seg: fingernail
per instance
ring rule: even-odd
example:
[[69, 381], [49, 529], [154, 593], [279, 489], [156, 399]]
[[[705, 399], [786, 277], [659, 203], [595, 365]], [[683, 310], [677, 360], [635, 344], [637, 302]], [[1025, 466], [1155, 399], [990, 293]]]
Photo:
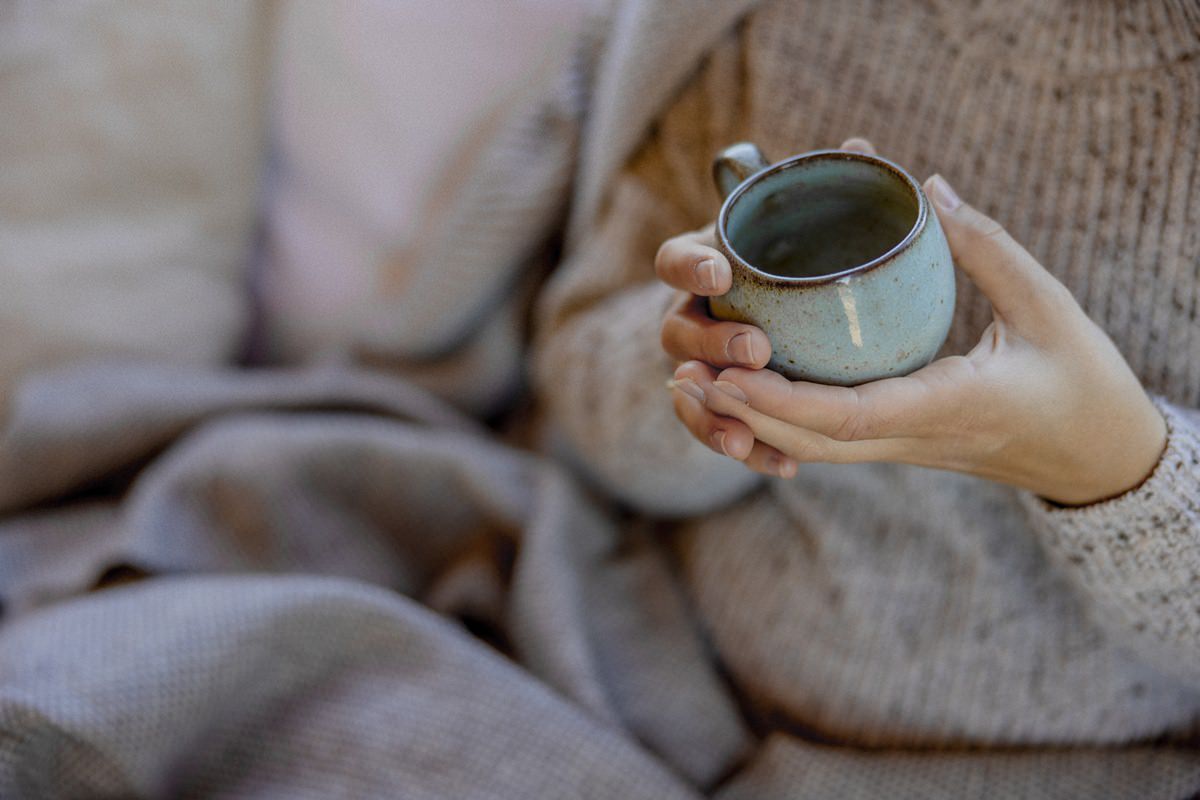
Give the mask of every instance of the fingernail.
[[770, 460], [770, 467], [773, 472], [779, 476], [788, 479], [794, 477], [796, 473], [796, 464], [791, 458], [783, 458], [777, 455], [773, 455]]
[[944, 178], [938, 174], [933, 177], [930, 183], [932, 198], [936, 205], [945, 211], [952, 212], [962, 205], [962, 201]]
[[748, 396], [735, 384], [728, 381], [716, 381], [712, 385], [723, 393], [742, 403], [748, 403]]
[[704, 391], [690, 377], [676, 380], [670, 382], [673, 388], [678, 388], [686, 394], [703, 403], [705, 399]]
[[727, 342], [726, 349], [727, 356], [736, 362], [750, 366], [756, 365], [753, 343], [753, 337], [748, 333], [738, 333]]
[[716, 263], [712, 258], [707, 258], [697, 263], [694, 268], [697, 284], [700, 289], [705, 290], [711, 290], [715, 289], [717, 284]]
[[727, 456], [730, 455], [725, 446], [725, 442], [726, 432], [722, 430], [715, 430], [711, 436], [711, 441], [718, 450]]

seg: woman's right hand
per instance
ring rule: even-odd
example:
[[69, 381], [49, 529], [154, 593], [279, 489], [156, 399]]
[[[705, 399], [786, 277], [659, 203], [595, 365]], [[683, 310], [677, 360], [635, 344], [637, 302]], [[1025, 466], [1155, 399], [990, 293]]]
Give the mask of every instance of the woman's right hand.
[[714, 414], [705, 407], [703, 400], [721, 369], [736, 366], [757, 369], [764, 368], [770, 359], [771, 345], [764, 331], [751, 325], [717, 320], [708, 315], [706, 297], [723, 295], [731, 287], [732, 275], [727, 259], [714, 247], [713, 229], [711, 225], [704, 229], [672, 238], [661, 246], [655, 258], [657, 278], [680, 292], [665, 316], [660, 333], [663, 349], [680, 364], [671, 383], [675, 413], [697, 439], [718, 453], [744, 462], [748, 467], [764, 474], [791, 478], [796, 473], [797, 463], [772, 447], [756, 440], [749, 427], [739, 420]]

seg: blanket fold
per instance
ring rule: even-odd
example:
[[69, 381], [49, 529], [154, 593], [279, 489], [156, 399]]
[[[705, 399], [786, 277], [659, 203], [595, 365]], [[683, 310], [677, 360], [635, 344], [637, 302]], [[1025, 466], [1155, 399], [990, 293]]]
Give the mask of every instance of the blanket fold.
[[[352, 370], [248, 373], [112, 365], [46, 373], [19, 396], [0, 451], [7, 516], [0, 525], [0, 797], [269, 797], [387, 796], [399, 786], [411, 797], [688, 797], [746, 754], [751, 740], [709, 659], [649, 530], [623, 527], [555, 464], [487, 438], [480, 427], [403, 382]], [[95, 591], [126, 566], [150, 579]]]

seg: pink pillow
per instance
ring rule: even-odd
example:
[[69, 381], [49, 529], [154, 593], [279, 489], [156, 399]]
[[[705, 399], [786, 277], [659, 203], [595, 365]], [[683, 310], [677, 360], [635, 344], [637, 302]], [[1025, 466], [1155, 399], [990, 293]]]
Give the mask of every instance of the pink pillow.
[[400, 358], [439, 347], [387, 316], [403, 314], [398, 303], [379, 303], [380, 285], [403, 291], [403, 305], [415, 308], [454, 302], [443, 295], [422, 297], [419, 278], [404, 274], [403, 254], [432, 236], [455, 235], [438, 228], [435, 207], [452, 191], [454, 157], [481, 144], [472, 140], [486, 134], [488, 120], [531, 98], [531, 84], [552, 81], [591, 0], [477, 0], [471, 4], [436, 0], [362, 0], [353, 4], [316, 1], [284, 3], [278, 36], [272, 115], [276, 167], [269, 188], [269, 244], [263, 282], [268, 350], [283, 360], [304, 360], [352, 351], [367, 342], [374, 355], [391, 353]]

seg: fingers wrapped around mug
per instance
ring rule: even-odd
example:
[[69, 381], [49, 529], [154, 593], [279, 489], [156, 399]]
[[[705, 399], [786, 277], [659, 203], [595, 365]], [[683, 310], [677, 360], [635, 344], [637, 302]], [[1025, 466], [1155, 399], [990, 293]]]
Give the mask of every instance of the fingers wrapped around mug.
[[669, 286], [696, 295], [707, 296], [722, 295], [730, 289], [732, 282], [732, 273], [728, 261], [722, 253], [714, 247], [713, 225], [702, 229], [671, 238], [661, 245], [655, 258], [655, 267], [657, 278]]
[[683, 364], [678, 368], [671, 383], [675, 412], [693, 436], [715, 452], [743, 462], [752, 469], [763, 474], [791, 478], [796, 474], [797, 463], [777, 449], [756, 439], [754, 434], [746, 424], [736, 419], [715, 414], [707, 406], [708, 398], [719, 394], [712, 384], [717, 372], [707, 365], [695, 360]]
[[955, 263], [988, 298], [997, 317], [1020, 332], [1022, 337], [1038, 344], [1054, 345], [1065, 332], [1081, 324], [1084, 314], [1069, 290], [1048, 271], [996, 221], [961, 200], [944, 177], [935, 174], [923, 186], [932, 200], [948, 241]]
[[771, 343], [760, 329], [750, 325], [715, 320], [707, 313], [705, 298], [683, 294], [664, 318], [661, 333], [661, 346], [676, 361], [698, 360], [719, 368], [734, 366], [761, 368], [768, 363], [771, 353]]
[[[921, 389], [909, 379], [898, 379], [894, 391], [914, 394], [908, 398], [897, 396], [878, 400], [857, 388], [829, 386], [805, 382], [792, 382], [769, 370], [730, 369], [716, 375], [705, 398], [705, 409], [721, 417], [730, 417], [743, 423], [759, 441], [800, 462], [851, 463], [870, 461], [906, 461], [918, 463], [922, 460], [920, 429], [924, 423], [920, 412], [907, 417], [899, 409], [916, 407]], [[878, 387], [888, 381], [872, 384]]]

